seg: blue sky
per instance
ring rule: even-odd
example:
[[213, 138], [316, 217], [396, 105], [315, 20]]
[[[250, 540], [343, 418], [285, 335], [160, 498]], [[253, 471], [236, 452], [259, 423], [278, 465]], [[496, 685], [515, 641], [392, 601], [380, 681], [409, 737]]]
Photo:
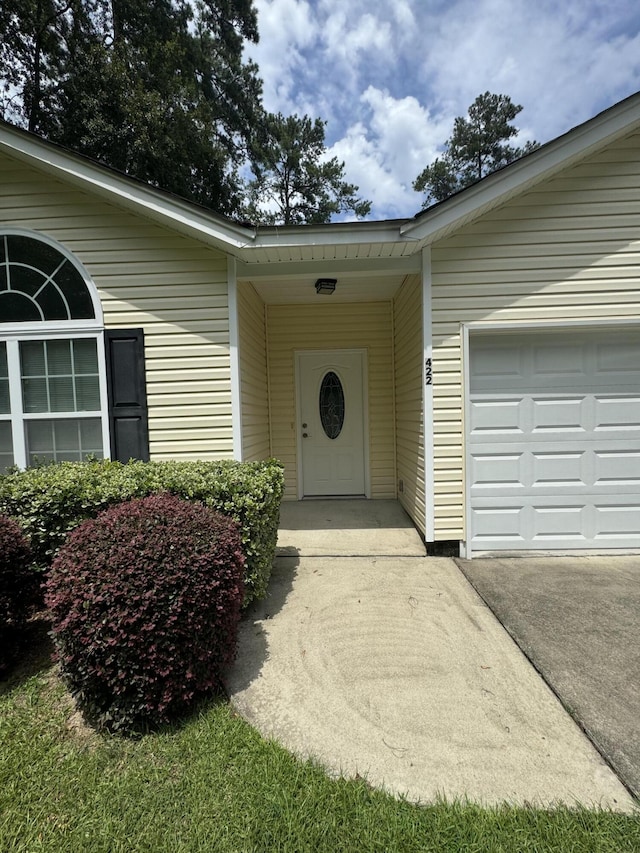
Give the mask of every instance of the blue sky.
[[344, 162], [346, 178], [360, 187], [360, 195], [373, 201], [371, 220], [411, 216], [421, 208], [421, 196], [410, 187], [417, 174], [437, 156], [450, 133], [455, 116], [464, 115], [478, 94], [487, 91], [505, 94], [524, 107], [515, 123], [520, 130], [519, 143], [529, 140], [548, 141], [640, 89], [640, 3], [633, 0], [389, 0], [253, 0], [258, 13], [260, 43], [246, 51], [258, 64], [264, 84], [264, 105], [270, 111], [324, 118], [328, 151]]

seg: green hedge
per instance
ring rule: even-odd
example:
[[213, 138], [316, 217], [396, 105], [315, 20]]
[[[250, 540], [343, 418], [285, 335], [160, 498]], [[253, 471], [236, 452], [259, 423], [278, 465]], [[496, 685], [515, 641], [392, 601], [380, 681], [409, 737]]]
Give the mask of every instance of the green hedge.
[[283, 492], [283, 468], [277, 460], [263, 462], [241, 463], [231, 461], [209, 462], [128, 462], [98, 461], [82, 463], [66, 462], [29, 469], [0, 477], [0, 513], [16, 517], [30, 540], [36, 569], [47, 569], [69, 532], [85, 519], [95, 517], [101, 510], [125, 500], [168, 491], [188, 500], [198, 500], [239, 522], [246, 559], [245, 606], [254, 599], [263, 597], [266, 592], [275, 553], [280, 504]]

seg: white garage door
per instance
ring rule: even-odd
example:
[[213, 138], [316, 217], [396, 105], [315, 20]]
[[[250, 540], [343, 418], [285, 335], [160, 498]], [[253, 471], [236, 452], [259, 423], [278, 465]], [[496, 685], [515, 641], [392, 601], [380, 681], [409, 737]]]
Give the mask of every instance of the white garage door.
[[611, 329], [583, 332], [568, 330], [546, 334], [472, 335], [470, 342], [470, 404], [468, 446], [471, 516], [471, 550], [571, 549], [588, 548], [640, 548], [640, 331]]

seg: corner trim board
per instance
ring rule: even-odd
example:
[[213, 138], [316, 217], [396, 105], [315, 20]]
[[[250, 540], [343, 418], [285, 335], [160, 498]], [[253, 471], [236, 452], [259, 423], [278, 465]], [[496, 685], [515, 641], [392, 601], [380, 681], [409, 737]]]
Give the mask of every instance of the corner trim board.
[[430, 247], [425, 247], [422, 251], [422, 300], [423, 322], [423, 416], [424, 448], [425, 520], [425, 541], [435, 541], [435, 516], [434, 505], [435, 495], [434, 472], [434, 421], [433, 382], [427, 383], [427, 365], [432, 365], [433, 353], [432, 330], [432, 298], [431, 251]]

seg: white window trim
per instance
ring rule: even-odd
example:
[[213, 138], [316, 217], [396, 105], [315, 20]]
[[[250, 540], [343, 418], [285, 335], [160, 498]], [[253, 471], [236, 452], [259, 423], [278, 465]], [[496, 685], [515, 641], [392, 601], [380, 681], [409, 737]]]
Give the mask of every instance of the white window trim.
[[19, 326], [26, 328], [38, 328], [46, 326], [53, 328], [59, 328], [63, 325], [70, 328], [74, 325], [83, 326], [88, 326], [99, 329], [104, 327], [103, 309], [97, 289], [92, 279], [82, 264], [74, 254], [56, 240], [43, 233], [22, 228], [1, 226], [0, 237], [9, 236], [23, 236], [47, 244], [56, 250], [68, 260], [82, 276], [92, 301], [95, 318], [90, 320], [43, 321], [39, 323], [7, 324], [15, 329]]
[[[7, 359], [9, 379], [10, 413], [0, 415], [0, 420], [11, 422], [14, 464], [21, 468], [27, 467], [25, 421], [43, 419], [92, 419], [100, 418], [102, 431], [103, 455], [106, 460], [110, 457], [110, 441], [103, 310], [97, 288], [83, 265], [69, 250], [48, 235], [26, 229], [2, 226], [0, 236], [22, 236], [48, 244], [65, 257], [81, 275], [91, 298], [95, 317], [91, 319], [28, 322], [20, 323], [0, 323], [0, 340], [7, 344]], [[23, 408], [19, 345], [21, 341], [31, 340], [82, 339], [96, 339], [101, 411], [83, 412], [49, 412], [25, 414]]]

